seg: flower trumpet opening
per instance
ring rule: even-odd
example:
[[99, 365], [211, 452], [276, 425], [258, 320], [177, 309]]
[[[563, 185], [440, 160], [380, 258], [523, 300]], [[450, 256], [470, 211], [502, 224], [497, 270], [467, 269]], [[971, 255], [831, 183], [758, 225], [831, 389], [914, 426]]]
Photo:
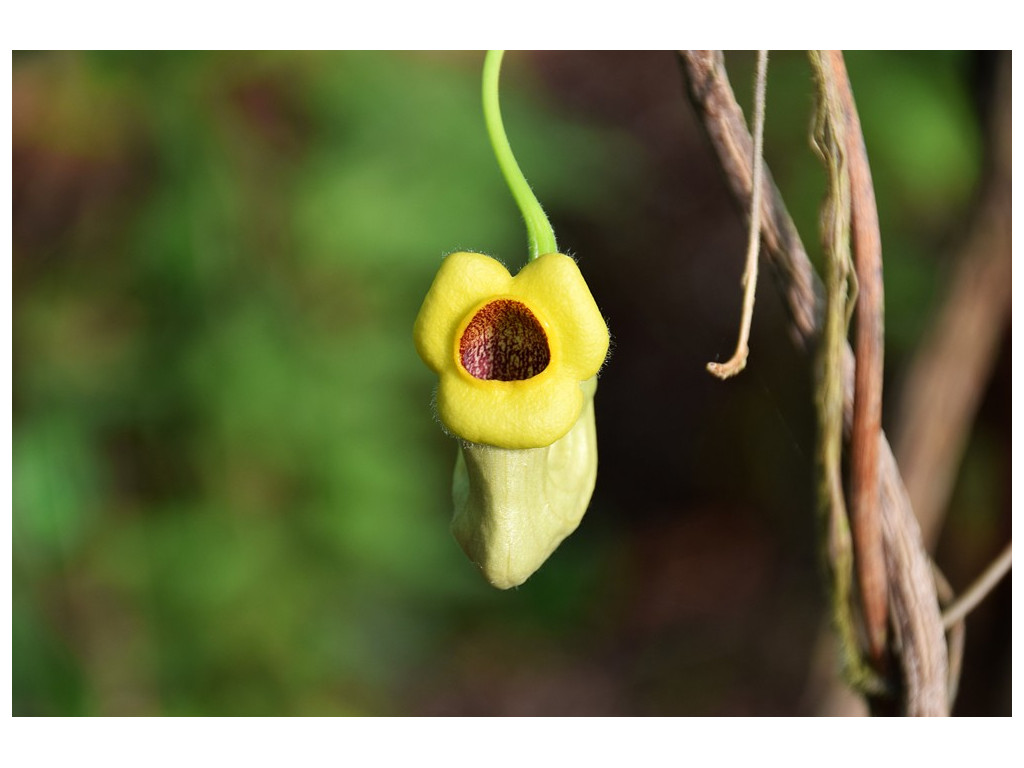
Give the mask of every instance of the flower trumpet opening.
[[534, 313], [524, 303], [510, 299], [498, 299], [487, 303], [475, 313], [459, 339], [458, 357], [463, 367], [474, 378], [482, 380], [513, 381], [527, 380], [544, 371], [550, 363], [551, 354], [546, 333]]
[[580, 384], [597, 373], [608, 351], [608, 329], [574, 261], [563, 254], [547, 253], [528, 264], [515, 276], [490, 256], [458, 251], [445, 258], [422, 305], [413, 328], [418, 354], [440, 376], [436, 399], [438, 417], [448, 431], [466, 441], [509, 449], [527, 449], [548, 446], [565, 435], [580, 416], [584, 399]]

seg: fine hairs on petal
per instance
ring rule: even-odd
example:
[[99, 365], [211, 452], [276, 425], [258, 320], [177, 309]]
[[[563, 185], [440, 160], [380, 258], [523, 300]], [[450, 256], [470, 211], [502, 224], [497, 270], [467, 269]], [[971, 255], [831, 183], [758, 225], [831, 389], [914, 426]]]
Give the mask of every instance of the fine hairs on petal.
[[502, 265], [505, 269], [511, 273], [511, 270], [506, 262], [502, 257], [486, 253], [477, 249], [471, 248], [456, 247], [444, 253], [440, 260], [442, 262], [451, 255], [458, 253], [469, 253], [476, 254], [490, 258]]

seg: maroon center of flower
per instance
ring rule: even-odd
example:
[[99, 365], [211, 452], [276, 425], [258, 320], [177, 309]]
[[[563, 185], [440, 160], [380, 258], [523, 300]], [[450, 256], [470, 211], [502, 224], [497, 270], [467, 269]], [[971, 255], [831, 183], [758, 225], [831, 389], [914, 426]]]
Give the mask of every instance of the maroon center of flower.
[[500, 299], [488, 303], [475, 314], [460, 339], [459, 353], [462, 366], [475, 378], [485, 380], [513, 381], [528, 379], [542, 372], [550, 363], [550, 352], [545, 332], [537, 319], [527, 306], [520, 302], [508, 299]]

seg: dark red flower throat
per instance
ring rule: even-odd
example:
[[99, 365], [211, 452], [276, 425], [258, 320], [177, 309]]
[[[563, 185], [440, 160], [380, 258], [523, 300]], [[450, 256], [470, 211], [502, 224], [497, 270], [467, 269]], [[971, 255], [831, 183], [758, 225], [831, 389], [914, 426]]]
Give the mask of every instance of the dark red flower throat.
[[550, 362], [550, 351], [545, 332], [537, 318], [525, 304], [511, 299], [498, 299], [487, 304], [476, 313], [466, 328], [460, 340], [459, 353], [462, 365], [473, 377], [483, 380], [513, 381], [529, 379], [545, 370]]

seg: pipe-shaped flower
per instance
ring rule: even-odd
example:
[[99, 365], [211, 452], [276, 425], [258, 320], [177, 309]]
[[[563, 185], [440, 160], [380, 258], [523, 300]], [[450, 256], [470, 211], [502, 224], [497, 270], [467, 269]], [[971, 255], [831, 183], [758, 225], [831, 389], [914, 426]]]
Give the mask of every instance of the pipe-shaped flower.
[[437, 399], [438, 416], [448, 430], [464, 440], [504, 448], [521, 449], [548, 446], [568, 433], [579, 417], [585, 400], [580, 384], [596, 374], [603, 363], [610, 343], [606, 324], [575, 262], [564, 254], [548, 253], [530, 262], [514, 277], [495, 259], [478, 253], [458, 252], [445, 257], [415, 321], [414, 338], [419, 355], [440, 377]]

